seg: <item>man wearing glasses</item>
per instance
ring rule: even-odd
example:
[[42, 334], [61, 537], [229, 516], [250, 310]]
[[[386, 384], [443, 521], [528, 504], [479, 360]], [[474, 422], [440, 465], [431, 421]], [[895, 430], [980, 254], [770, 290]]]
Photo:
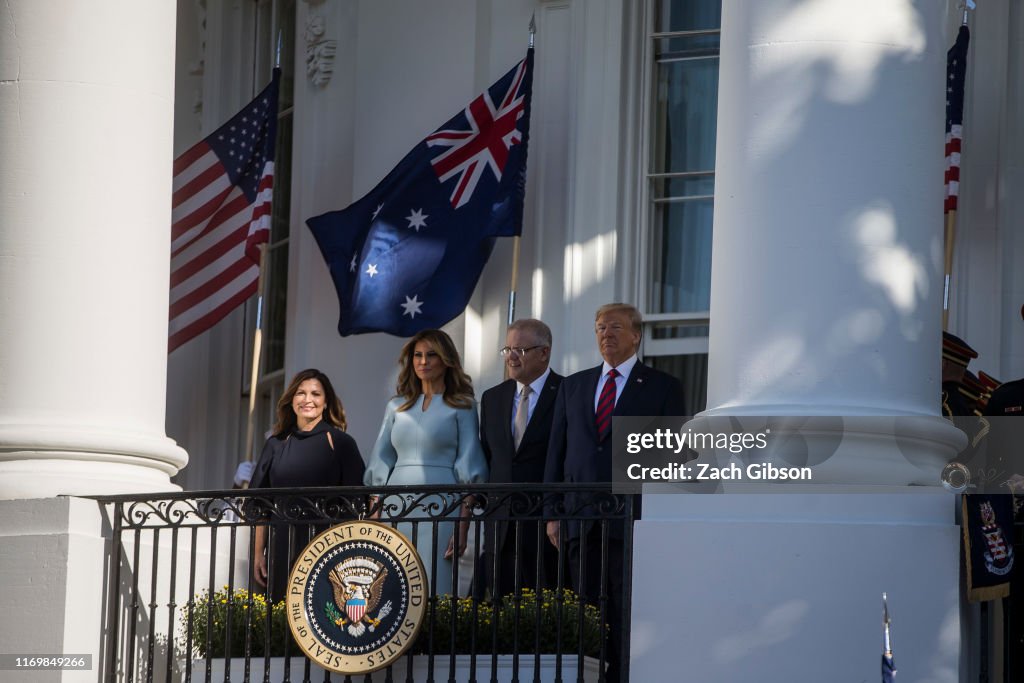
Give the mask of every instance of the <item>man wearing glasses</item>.
[[[510, 378], [483, 393], [480, 403], [481, 441], [490, 469], [490, 481], [494, 483], [543, 482], [555, 399], [563, 377], [549, 369], [552, 340], [551, 330], [544, 322], [534, 319], [521, 319], [513, 322], [507, 330], [505, 347], [500, 350]], [[557, 568], [557, 552], [544, 540], [543, 524], [536, 522], [500, 522], [487, 525], [483, 572], [493, 597], [514, 593], [523, 587], [540, 588], [553, 585]], [[508, 517], [509, 506], [504, 506], [503, 516]], [[524, 501], [519, 496], [515, 501], [521, 505]], [[538, 544], [542, 550], [538, 558]]]

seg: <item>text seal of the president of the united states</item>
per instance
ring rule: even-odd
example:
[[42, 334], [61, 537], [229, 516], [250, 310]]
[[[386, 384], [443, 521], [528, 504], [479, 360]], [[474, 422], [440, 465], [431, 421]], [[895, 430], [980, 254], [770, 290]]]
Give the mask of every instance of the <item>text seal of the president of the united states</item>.
[[337, 525], [315, 537], [305, 548], [294, 565], [289, 577], [286, 604], [288, 622], [294, 638], [306, 656], [324, 668], [341, 673], [365, 673], [385, 667], [397, 660], [414, 641], [422, 622], [427, 600], [428, 583], [422, 562], [413, 544], [393, 528], [371, 521], [354, 521]]

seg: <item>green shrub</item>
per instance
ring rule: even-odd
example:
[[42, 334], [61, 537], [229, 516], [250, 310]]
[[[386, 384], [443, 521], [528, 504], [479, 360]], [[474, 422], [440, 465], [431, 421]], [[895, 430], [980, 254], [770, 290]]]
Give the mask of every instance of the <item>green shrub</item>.
[[[239, 589], [230, 594], [226, 587], [210, 595], [208, 590], [196, 596], [191, 613], [192, 628], [191, 643], [193, 656], [200, 658], [206, 657], [221, 658], [226, 654], [226, 642], [230, 641], [231, 657], [244, 656], [248, 634], [250, 656], [256, 658], [265, 657], [268, 604], [264, 595]], [[283, 656], [286, 639], [291, 639], [283, 600], [271, 607], [270, 622], [271, 629], [270, 648], [271, 656]], [[187, 605], [180, 616], [179, 648], [187, 650], [189, 610]], [[229, 612], [231, 620], [231, 632], [229, 638], [227, 626]]]
[[[507, 595], [494, 605], [469, 598], [453, 598], [448, 595], [435, 596], [428, 604], [424, 623], [413, 649], [415, 653], [424, 654], [429, 651], [432, 636], [434, 654], [470, 654], [474, 643], [477, 654], [489, 654], [496, 650], [500, 654], [533, 654], [539, 641], [541, 653], [553, 653], [560, 642], [562, 653], [572, 655], [578, 652], [580, 640], [580, 615], [582, 610], [582, 648], [585, 655], [598, 656], [602, 634], [606, 629], [601, 626], [598, 611], [594, 606], [582, 603], [572, 590], [543, 590], [539, 595], [530, 589], [523, 589], [518, 595]], [[229, 610], [231, 615], [230, 652], [233, 657], [244, 656], [248, 633], [250, 657], [262, 658], [265, 651], [268, 604], [262, 594], [251, 594], [241, 588], [230, 595], [226, 589], [210, 594], [206, 591], [196, 597], [192, 611], [192, 654], [197, 657], [225, 657], [226, 627]], [[270, 656], [284, 656], [285, 641], [291, 639], [283, 600], [271, 608]], [[189, 613], [186, 607], [180, 618], [179, 647], [186, 650]], [[453, 610], [454, 614], [454, 647], [452, 637]]]
[[[603, 632], [597, 607], [580, 601], [575, 592], [564, 588], [560, 594], [554, 590], [544, 590], [539, 594], [529, 589], [523, 589], [519, 595], [507, 595], [502, 599], [498, 620], [499, 642], [505, 646], [504, 652], [511, 652], [514, 639], [518, 640], [518, 651], [522, 653], [535, 653], [539, 642], [541, 653], [554, 651], [556, 644], [560, 642], [562, 653], [575, 654], [580, 646], [581, 638], [583, 654], [598, 657]], [[582, 609], [582, 637], [580, 619]]]
[[[544, 590], [539, 594], [525, 587], [518, 595], [512, 594], [505, 596], [494, 606], [467, 598], [452, 599], [448, 594], [433, 598], [433, 650], [435, 654], [469, 653], [473, 648], [475, 629], [475, 651], [479, 654], [489, 654], [496, 650], [500, 654], [534, 654], [539, 644], [540, 653], [554, 653], [559, 644], [564, 654], [577, 654], [580, 641], [580, 612], [582, 608], [583, 654], [598, 657], [603, 629], [600, 624], [598, 610], [593, 605], [581, 604], [577, 595], [567, 588], [562, 591]], [[428, 621], [421, 630], [414, 652], [425, 653], [430, 650], [429, 609], [428, 605]], [[452, 649], [452, 624], [453, 602], [455, 607], [455, 637]]]
[[476, 601], [470, 598], [460, 598], [454, 599], [449, 595], [440, 595], [433, 598], [428, 602], [425, 614], [425, 618], [412, 652], [419, 654], [427, 654], [431, 648], [432, 639], [434, 654], [447, 654], [453, 651], [452, 642], [453, 602], [455, 607], [455, 651], [459, 653], [469, 653], [472, 649], [474, 628], [476, 633], [476, 653], [490, 653], [493, 608], [489, 603]]

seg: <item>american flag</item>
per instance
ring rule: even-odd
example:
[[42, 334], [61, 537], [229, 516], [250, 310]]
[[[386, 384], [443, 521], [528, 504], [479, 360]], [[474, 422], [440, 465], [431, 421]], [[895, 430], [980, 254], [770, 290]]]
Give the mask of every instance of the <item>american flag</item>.
[[210, 328], [257, 291], [259, 272], [259, 245], [269, 240], [280, 71], [275, 69], [272, 82], [253, 100], [229, 121], [175, 160], [173, 184], [170, 300], [169, 352]]
[[970, 35], [967, 25], [961, 25], [956, 41], [947, 53], [946, 125], [945, 146], [945, 193], [944, 212], [957, 211], [959, 188], [965, 79], [967, 56]]

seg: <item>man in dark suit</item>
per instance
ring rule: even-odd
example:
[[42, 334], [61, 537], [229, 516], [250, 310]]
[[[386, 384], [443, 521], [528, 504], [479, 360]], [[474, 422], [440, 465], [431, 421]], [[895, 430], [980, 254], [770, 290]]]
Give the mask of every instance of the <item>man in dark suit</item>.
[[[562, 377], [549, 369], [552, 340], [551, 331], [541, 320], [521, 319], [512, 323], [507, 331], [505, 347], [501, 351], [506, 363], [509, 379], [485, 391], [481, 399], [481, 443], [489, 464], [491, 483], [543, 482], [554, 403]], [[503, 522], [487, 525], [483, 568], [487, 586], [495, 597], [513, 593], [521, 587], [542, 588], [552, 586], [557, 568], [557, 553], [543, 538], [542, 525], [535, 521], [516, 524]], [[506, 505], [502, 514], [507, 515], [509, 509]]]
[[[612, 476], [611, 416], [681, 416], [686, 414], [682, 386], [677, 378], [642, 364], [636, 356], [642, 334], [642, 319], [638, 310], [629, 304], [615, 303], [598, 308], [595, 324], [596, 340], [604, 363], [600, 366], [573, 374], [563, 381], [556, 401], [545, 473], [545, 482], [608, 483], [609, 489]], [[608, 681], [618, 681], [621, 640], [623, 568], [626, 561], [622, 525], [609, 524], [607, 546], [603, 548], [601, 524], [548, 521], [547, 533], [552, 544], [565, 552], [577, 591], [591, 603], [598, 604], [600, 594], [608, 595], [607, 612], [610, 632], [608, 646]], [[601, 590], [601, 560], [606, 551], [607, 592]], [[581, 505], [575, 497], [567, 495], [564, 502], [569, 515]], [[581, 555], [585, 565], [581, 573]]]

